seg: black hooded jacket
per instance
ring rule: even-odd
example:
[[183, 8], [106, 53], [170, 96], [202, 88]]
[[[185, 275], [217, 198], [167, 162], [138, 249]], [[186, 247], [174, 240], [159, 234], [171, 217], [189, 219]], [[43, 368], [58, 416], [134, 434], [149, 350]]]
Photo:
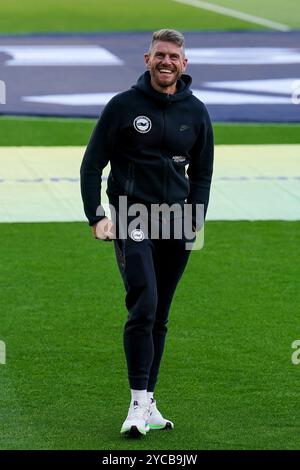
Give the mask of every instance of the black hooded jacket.
[[210, 119], [204, 104], [193, 95], [190, 89], [191, 77], [183, 74], [177, 84], [177, 92], [173, 94], [158, 93], [150, 84], [150, 72], [146, 71], [131, 89], [113, 97], [103, 111], [92, 134], [81, 165], [81, 189], [85, 212], [91, 226], [104, 217], [96, 214], [96, 210], [101, 203], [100, 196], [102, 170], [110, 161], [111, 169], [107, 184], [107, 193], [111, 204], [117, 206], [118, 196], [125, 195], [133, 202], [163, 204], [183, 203], [204, 204], [206, 213], [208, 203], [213, 167], [213, 133]]

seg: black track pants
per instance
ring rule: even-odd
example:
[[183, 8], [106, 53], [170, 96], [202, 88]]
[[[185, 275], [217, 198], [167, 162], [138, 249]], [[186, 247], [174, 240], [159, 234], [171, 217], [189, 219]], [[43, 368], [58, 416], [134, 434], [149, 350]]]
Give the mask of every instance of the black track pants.
[[126, 290], [126, 304], [128, 315], [124, 330], [124, 346], [127, 363], [130, 388], [138, 390], [146, 389], [150, 392], [154, 390], [164, 349], [169, 311], [173, 296], [178, 282], [186, 266], [190, 252], [186, 248], [184, 240], [156, 240], [146, 239], [138, 242], [129, 238], [125, 240], [114, 240], [117, 262], [122, 275]]

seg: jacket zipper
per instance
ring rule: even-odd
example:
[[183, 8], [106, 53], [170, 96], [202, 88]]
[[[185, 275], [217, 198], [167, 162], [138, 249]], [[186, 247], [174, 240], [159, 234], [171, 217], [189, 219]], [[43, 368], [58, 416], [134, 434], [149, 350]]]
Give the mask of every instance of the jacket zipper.
[[167, 202], [167, 191], [168, 171], [168, 162], [166, 158], [164, 157], [163, 152], [164, 137], [165, 131], [165, 110], [164, 108], [162, 112], [163, 118], [162, 136], [161, 147], [161, 153], [163, 161], [163, 166], [164, 164], [163, 171], [163, 201], [166, 202]]

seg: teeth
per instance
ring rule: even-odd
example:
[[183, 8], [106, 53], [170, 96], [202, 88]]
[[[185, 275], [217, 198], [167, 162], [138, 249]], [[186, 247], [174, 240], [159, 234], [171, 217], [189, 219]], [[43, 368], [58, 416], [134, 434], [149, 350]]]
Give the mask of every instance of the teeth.
[[160, 69], [160, 72], [167, 73], [171, 74], [173, 72], [171, 70], [165, 69]]

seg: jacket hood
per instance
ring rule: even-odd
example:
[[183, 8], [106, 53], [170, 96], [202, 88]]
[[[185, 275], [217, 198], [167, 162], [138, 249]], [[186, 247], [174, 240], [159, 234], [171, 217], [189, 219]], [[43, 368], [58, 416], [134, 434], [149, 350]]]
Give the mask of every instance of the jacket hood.
[[146, 71], [144, 74], [139, 77], [136, 84], [131, 87], [142, 92], [161, 102], [166, 103], [175, 102], [183, 100], [192, 95], [192, 91], [190, 90], [190, 86], [192, 82], [192, 77], [184, 73], [177, 82], [177, 90], [175, 94], [160, 93], [153, 88], [151, 84], [151, 79], [150, 72]]

